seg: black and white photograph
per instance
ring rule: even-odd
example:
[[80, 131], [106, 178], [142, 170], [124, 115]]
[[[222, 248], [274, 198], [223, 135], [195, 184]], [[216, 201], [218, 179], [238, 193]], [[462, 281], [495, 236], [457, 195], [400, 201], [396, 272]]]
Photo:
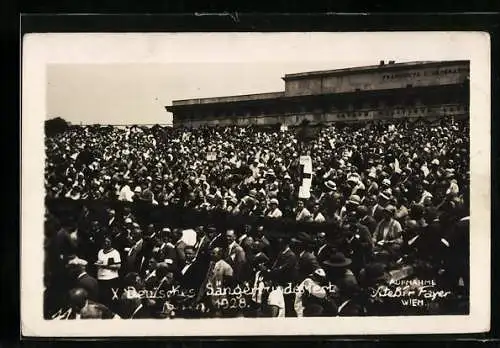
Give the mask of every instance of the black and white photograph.
[[25, 40], [23, 103], [22, 329], [38, 335], [59, 335], [82, 336], [110, 335], [109, 327], [116, 327], [115, 335], [265, 335], [441, 332], [488, 329], [489, 320], [489, 122], [489, 38], [480, 33], [258, 33], [128, 35], [109, 37], [103, 34], [33, 36]]

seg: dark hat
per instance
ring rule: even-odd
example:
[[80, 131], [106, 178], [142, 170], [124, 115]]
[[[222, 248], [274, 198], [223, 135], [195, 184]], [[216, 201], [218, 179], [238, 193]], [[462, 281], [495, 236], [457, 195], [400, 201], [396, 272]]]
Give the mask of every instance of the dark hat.
[[143, 191], [141, 196], [140, 199], [146, 201], [152, 201], [153, 199], [153, 192], [148, 189], [147, 189]]
[[256, 254], [253, 260], [254, 265], [260, 265], [258, 264], [268, 263], [269, 261], [269, 259], [267, 255], [263, 252], [260, 252]]
[[157, 273], [161, 276], [163, 276], [167, 274], [168, 273], [176, 271], [174, 265], [166, 262], [159, 262], [157, 266]]
[[446, 179], [453, 178], [455, 175], [455, 173], [453, 169], [448, 168], [448, 169], [445, 170], [445, 177]]
[[351, 195], [346, 203], [354, 205], [359, 206], [361, 202], [361, 198], [357, 195]]
[[388, 204], [388, 205], [384, 207], [384, 211], [388, 212], [389, 213], [394, 214], [396, 211], [396, 207], [390, 204]]
[[369, 212], [369, 210], [367, 206], [363, 205], [359, 205], [357, 208], [357, 213], [361, 215], [367, 215]]
[[367, 264], [363, 271], [361, 272], [362, 276], [360, 277], [363, 282], [364, 283], [369, 284], [385, 278], [387, 274], [386, 272], [387, 268], [386, 264], [385, 264], [381, 262], [372, 262], [374, 263]]
[[346, 258], [344, 254], [340, 252], [334, 252], [329, 258], [329, 259], [323, 262], [324, 265], [331, 268], [340, 268], [348, 266], [351, 264], [352, 260], [348, 258]]

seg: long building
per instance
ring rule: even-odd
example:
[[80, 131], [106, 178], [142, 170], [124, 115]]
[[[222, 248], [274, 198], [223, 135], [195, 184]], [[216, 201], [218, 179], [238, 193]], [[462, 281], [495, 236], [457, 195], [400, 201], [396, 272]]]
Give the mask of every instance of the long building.
[[335, 122], [357, 122], [380, 119], [421, 118], [435, 119], [445, 117], [465, 118], [469, 116], [469, 61], [424, 61], [400, 63], [381, 61], [378, 65], [321, 71], [287, 74], [283, 78], [285, 85], [284, 91], [268, 93], [181, 100], [175, 100], [166, 110], [173, 113], [173, 126], [198, 127], [202, 125], [220, 126], [235, 125], [276, 125], [297, 126], [306, 118], [313, 124], [327, 124]]

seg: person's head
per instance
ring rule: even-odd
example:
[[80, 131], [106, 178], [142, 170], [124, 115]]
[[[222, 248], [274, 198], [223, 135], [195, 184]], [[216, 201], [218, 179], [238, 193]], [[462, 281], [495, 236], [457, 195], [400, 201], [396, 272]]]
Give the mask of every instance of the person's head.
[[228, 243], [229, 244], [233, 243], [236, 239], [236, 235], [234, 230], [232, 229], [228, 229], [226, 232], [226, 239]]
[[377, 201], [377, 196], [373, 195], [370, 195], [366, 197], [364, 203], [369, 207], [375, 205]]
[[74, 288], [69, 291], [69, 300], [71, 308], [74, 310], [78, 313], [84, 308], [88, 300], [88, 294], [86, 290], [82, 288]]
[[357, 195], [351, 195], [347, 201], [346, 204], [346, 209], [349, 211], [353, 211], [355, 212], [360, 204], [361, 204], [361, 198]]
[[158, 262], [155, 258], [151, 258], [148, 263], [148, 269], [153, 270], [155, 270], [157, 268]]
[[405, 230], [409, 233], [413, 233], [418, 228], [418, 224], [416, 220], [411, 219], [407, 219], [405, 223]]
[[108, 250], [112, 248], [112, 241], [110, 237], [109, 236], [105, 236], [103, 242], [103, 248], [104, 250]]
[[272, 198], [269, 202], [269, 205], [271, 209], [274, 209], [278, 208], [279, 204], [279, 202], [276, 198]]
[[155, 228], [154, 224], [149, 224], [147, 227], [147, 234], [150, 235], [154, 234], [155, 232]]
[[277, 240], [277, 244], [280, 250], [285, 250], [289, 245], [290, 241], [289, 237], [286, 237], [282, 236], [284, 237], [279, 237]]
[[250, 233], [251, 232], [252, 226], [248, 224], [245, 224], [243, 229], [243, 233], [246, 234]]
[[390, 198], [386, 193], [382, 192], [383, 193], [380, 193], [378, 197], [378, 201], [379, 205], [383, 207], [387, 205], [389, 202]]
[[207, 235], [209, 239], [213, 239], [216, 236], [217, 232], [217, 228], [213, 226], [209, 226], [206, 231], [207, 231]]
[[204, 226], [200, 225], [196, 227], [195, 230], [198, 236], [202, 236], [205, 235], [205, 231]]
[[176, 242], [180, 240], [182, 238], [183, 234], [181, 229], [179, 228], [175, 228], [172, 233], [173, 240]]
[[383, 212], [383, 216], [385, 220], [390, 220], [394, 217], [396, 210], [396, 208], [392, 205], [388, 205], [384, 207]]
[[320, 203], [319, 202], [315, 202], [312, 207], [312, 212], [315, 214], [319, 212], [321, 207]]
[[194, 261], [196, 255], [195, 252], [194, 248], [191, 246], [186, 246], [185, 249], [185, 254], [186, 262], [190, 262], [189, 263]]
[[413, 204], [410, 209], [410, 210], [409, 214], [412, 219], [419, 220], [423, 218], [424, 214], [424, 208], [422, 205], [418, 204]]
[[359, 205], [357, 208], [356, 213], [358, 218], [362, 219], [363, 218], [369, 214], [369, 209], [364, 205]]
[[124, 278], [124, 283], [125, 287], [131, 286], [137, 289], [140, 285], [142, 283], [142, 279], [141, 278], [137, 272], [130, 272], [126, 274]]
[[214, 261], [218, 261], [222, 259], [222, 249], [219, 247], [215, 247], [211, 252], [211, 256]]
[[76, 278], [81, 274], [86, 271], [86, 265], [85, 265], [82, 263], [77, 263], [75, 264], [68, 264], [66, 267], [67, 270], [71, 278]]
[[305, 206], [304, 201], [302, 200], [298, 200], [297, 205], [298, 210], [302, 210]]
[[317, 268], [316, 271], [315, 269], [311, 275], [311, 278], [318, 283], [320, 283], [321, 284], [325, 282], [327, 278], [326, 273], [323, 268]]
[[242, 247], [246, 250], [251, 250], [254, 243], [254, 238], [250, 236], [248, 236], [243, 240], [242, 245]]
[[327, 239], [326, 233], [324, 232], [319, 232], [316, 237], [317, 242], [321, 245], [322, 244], [326, 243]]
[[255, 235], [256, 237], [260, 237], [264, 235], [264, 226], [261, 225], [257, 226], [257, 227], [255, 231]]

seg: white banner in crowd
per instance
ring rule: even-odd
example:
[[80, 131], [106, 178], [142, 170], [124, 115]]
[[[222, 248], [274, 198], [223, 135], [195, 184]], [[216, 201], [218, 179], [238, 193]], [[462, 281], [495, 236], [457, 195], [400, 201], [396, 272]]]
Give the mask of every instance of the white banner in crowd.
[[299, 188], [299, 199], [310, 199], [310, 193], [312, 177], [312, 160], [310, 156], [300, 156], [299, 163], [301, 167], [302, 175], [302, 182]]
[[216, 153], [214, 152], [208, 152], [207, 155], [207, 160], [210, 161], [215, 161], [217, 157]]
[[189, 246], [193, 246], [195, 245], [197, 240], [197, 236], [196, 231], [195, 231], [192, 229], [187, 229], [182, 231], [182, 235], [181, 239], [185, 244]]

